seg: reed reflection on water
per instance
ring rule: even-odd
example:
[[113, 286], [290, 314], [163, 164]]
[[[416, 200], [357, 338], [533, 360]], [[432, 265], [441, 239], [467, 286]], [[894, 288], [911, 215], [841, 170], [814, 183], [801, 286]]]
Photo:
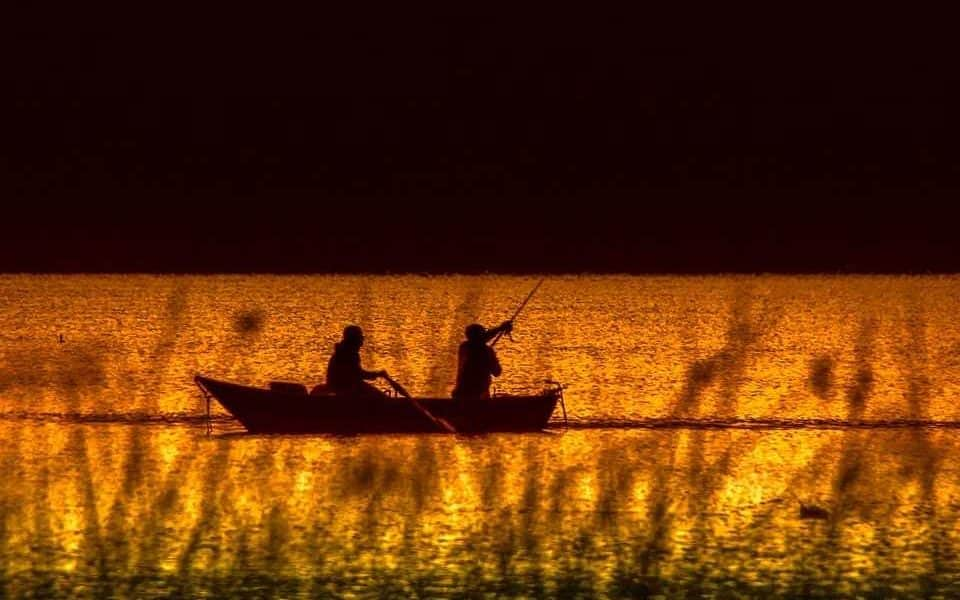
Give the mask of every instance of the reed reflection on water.
[[387, 595], [432, 597], [477, 594], [516, 596], [700, 595], [715, 596], [956, 595], [958, 516], [956, 398], [960, 336], [952, 327], [959, 281], [949, 278], [552, 278], [519, 324], [515, 343], [500, 347], [510, 388], [550, 376], [569, 383], [568, 403], [574, 427], [550, 434], [478, 436], [244, 436], [218, 421], [218, 435], [203, 436], [199, 397], [188, 381], [195, 370], [255, 384], [271, 379], [314, 380], [342, 322], [360, 321], [371, 331], [365, 361], [385, 367], [419, 393], [448, 390], [452, 370], [437, 356], [452, 355], [463, 321], [498, 319], [526, 292], [527, 280], [511, 278], [216, 278], [2, 277], [0, 376], [0, 463], [8, 481], [0, 490], [0, 591], [12, 597], [293, 596]]

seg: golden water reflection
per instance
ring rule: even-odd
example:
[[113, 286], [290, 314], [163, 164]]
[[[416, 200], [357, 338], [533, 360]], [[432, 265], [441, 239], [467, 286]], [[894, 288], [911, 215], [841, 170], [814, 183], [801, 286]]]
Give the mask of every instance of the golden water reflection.
[[364, 363], [388, 370], [418, 393], [444, 393], [452, 383], [453, 353], [465, 322], [502, 320], [533, 284], [528, 277], [0, 277], [0, 466], [7, 480], [0, 490], [0, 594], [18, 597], [370, 596], [755, 596], [957, 596], [958, 474], [960, 331], [954, 326], [960, 295], [958, 278], [726, 278], [550, 277], [519, 323], [514, 341], [497, 346], [506, 370], [502, 388], [534, 386], [547, 376], [567, 382], [571, 429], [531, 435], [449, 436], [246, 436], [221, 419], [213, 436], [204, 435], [200, 397], [190, 380], [196, 372], [259, 385], [271, 379], [316, 381], [343, 323], [360, 322], [369, 331]]
[[[2, 462], [9, 481], [0, 495], [3, 529], [0, 571], [7, 592], [96, 590], [103, 585], [130, 598], [169, 593], [227, 592], [246, 587], [299, 595], [396, 591], [400, 594], [447, 595], [466, 590], [515, 595], [594, 594], [728, 590], [757, 595], [819, 589], [852, 594], [876, 589], [956, 592], [959, 502], [956, 462], [942, 459], [959, 453], [955, 433], [947, 430], [695, 430], [573, 431], [550, 435], [507, 435], [460, 439], [444, 436], [373, 436], [356, 438], [204, 436], [192, 429], [118, 425], [4, 424]], [[801, 502], [828, 510], [827, 519], [801, 519]]]

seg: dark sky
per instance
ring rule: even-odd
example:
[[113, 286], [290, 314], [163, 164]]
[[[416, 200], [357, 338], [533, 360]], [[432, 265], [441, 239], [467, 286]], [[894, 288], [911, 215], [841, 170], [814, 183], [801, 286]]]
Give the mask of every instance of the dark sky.
[[550, 271], [957, 271], [960, 266], [953, 205], [959, 190], [956, 46], [947, 15], [890, 13], [752, 13], [578, 12], [377, 13], [371, 8], [361, 13], [62, 13], [25, 16], [4, 37], [0, 188], [7, 213], [0, 243], [0, 270], [321, 271], [331, 270]]

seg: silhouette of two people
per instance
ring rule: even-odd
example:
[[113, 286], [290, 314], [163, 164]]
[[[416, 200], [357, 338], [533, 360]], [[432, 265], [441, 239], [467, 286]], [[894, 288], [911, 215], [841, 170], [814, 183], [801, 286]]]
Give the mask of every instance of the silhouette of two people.
[[[489, 330], [479, 324], [471, 324], [465, 328], [466, 340], [459, 345], [456, 383], [452, 395], [455, 400], [467, 402], [489, 399], [492, 379], [501, 375], [502, 369], [495, 351], [489, 343], [500, 335], [511, 332], [514, 324], [509, 320]], [[328, 364], [326, 378], [326, 388], [337, 394], [369, 398], [382, 398], [386, 395], [368, 382], [388, 375], [385, 370], [371, 371], [363, 369], [359, 352], [364, 342], [363, 330], [354, 324], [344, 328], [342, 340], [337, 343]]]

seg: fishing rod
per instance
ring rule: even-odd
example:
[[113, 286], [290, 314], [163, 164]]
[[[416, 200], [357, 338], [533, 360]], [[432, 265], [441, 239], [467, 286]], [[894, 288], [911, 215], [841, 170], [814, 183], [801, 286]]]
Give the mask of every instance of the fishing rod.
[[[517, 318], [545, 280], [545, 278], [541, 278], [538, 282], [526, 297], [509, 320], [511, 323]], [[492, 341], [491, 346], [495, 346], [504, 333], [502, 329]]]

